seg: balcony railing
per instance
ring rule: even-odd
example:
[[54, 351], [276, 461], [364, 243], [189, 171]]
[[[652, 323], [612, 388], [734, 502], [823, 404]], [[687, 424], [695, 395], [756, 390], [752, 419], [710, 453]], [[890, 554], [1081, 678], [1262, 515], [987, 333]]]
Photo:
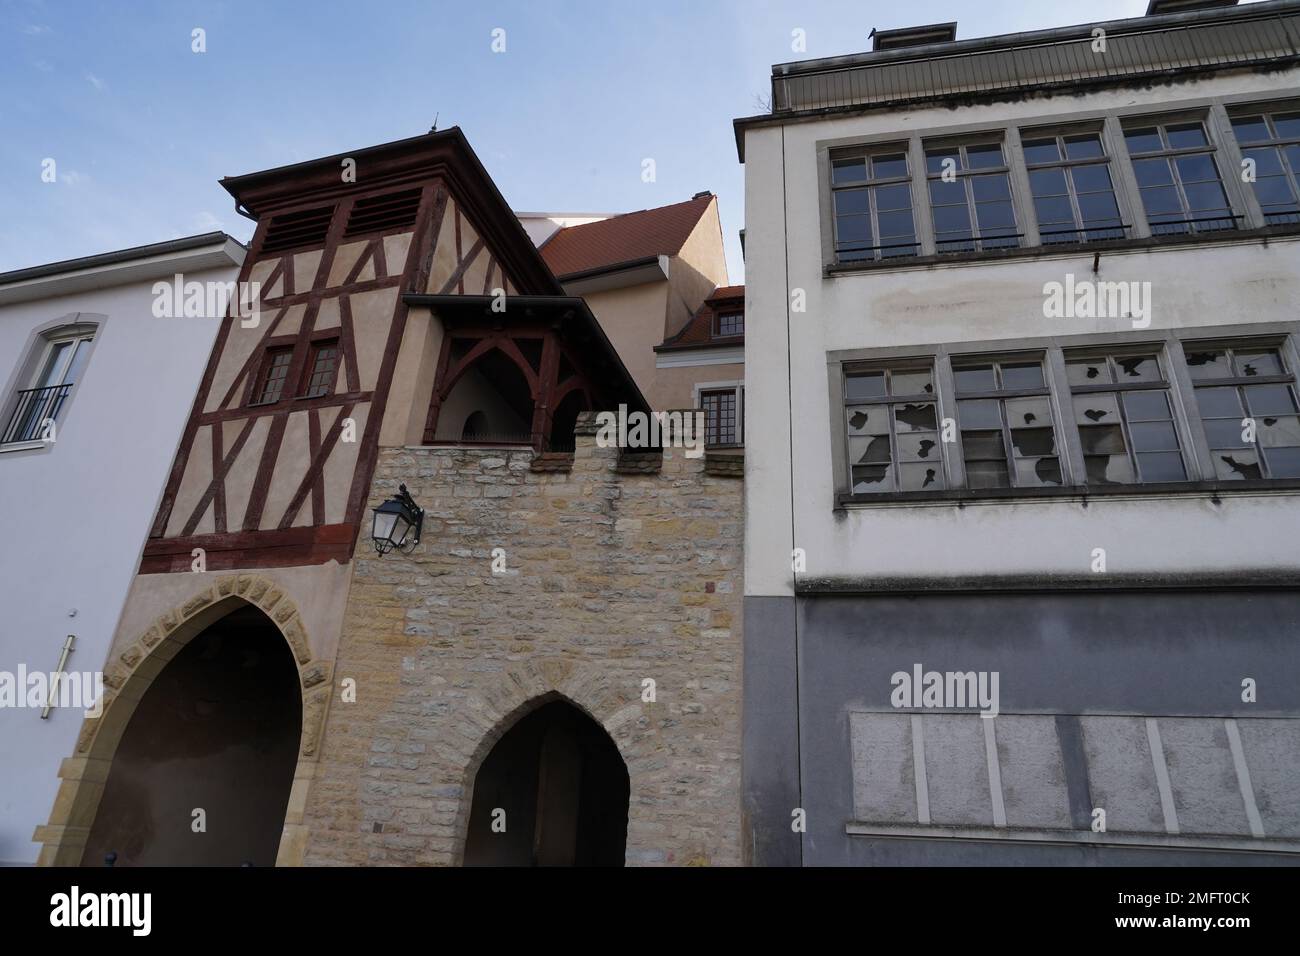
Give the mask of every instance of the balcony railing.
[[72, 388], [74, 383], [65, 383], [60, 385], [34, 389], [19, 390], [16, 394], [16, 405], [0, 438], [0, 445], [40, 440], [44, 432], [45, 422], [57, 419], [64, 403]]

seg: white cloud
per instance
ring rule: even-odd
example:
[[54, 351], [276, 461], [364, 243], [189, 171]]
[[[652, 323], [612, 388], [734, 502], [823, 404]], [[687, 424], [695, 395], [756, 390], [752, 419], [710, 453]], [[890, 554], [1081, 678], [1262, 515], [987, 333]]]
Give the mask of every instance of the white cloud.
[[70, 170], [59, 175], [59, 181], [70, 186], [77, 186], [87, 181], [88, 177], [84, 174], [74, 170]]
[[36, 36], [49, 34], [53, 32], [49, 25], [29, 24], [23, 28], [23, 34], [30, 36]]
[[224, 229], [224, 225], [223, 221], [207, 210], [202, 210], [195, 217], [196, 228], [203, 232], [215, 231]]
[[86, 80], [92, 84], [97, 90], [104, 90], [106, 87], [106, 82], [92, 73], [86, 72], [84, 75]]
[[36, 59], [32, 64], [35, 68], [43, 72], [53, 72], [54, 68], [50, 62], [44, 59]]

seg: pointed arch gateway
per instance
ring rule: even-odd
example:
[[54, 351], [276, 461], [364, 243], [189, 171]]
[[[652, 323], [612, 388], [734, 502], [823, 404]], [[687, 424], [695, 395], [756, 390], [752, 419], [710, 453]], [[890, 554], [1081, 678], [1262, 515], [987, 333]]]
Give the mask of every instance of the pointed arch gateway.
[[625, 860], [630, 792], [629, 772], [616, 744], [601, 725], [566, 698], [553, 694], [537, 698], [492, 747], [474, 775], [471, 807], [463, 859], [465, 866], [622, 866]]

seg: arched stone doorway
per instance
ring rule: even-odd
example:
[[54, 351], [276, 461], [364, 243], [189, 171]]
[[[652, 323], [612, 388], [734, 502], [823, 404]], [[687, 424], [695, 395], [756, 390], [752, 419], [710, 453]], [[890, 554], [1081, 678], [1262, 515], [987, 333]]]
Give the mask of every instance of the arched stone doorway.
[[562, 865], [623, 866], [625, 857], [630, 785], [627, 768], [617, 748], [603, 728], [582, 711], [563, 700], [553, 700], [525, 715], [493, 746], [480, 767], [474, 781], [472, 806], [464, 854], [464, 865]]
[[83, 865], [100, 866], [109, 852], [116, 854], [116, 865], [275, 865], [302, 738], [302, 705], [297, 662], [274, 622], [259, 607], [244, 605], [213, 622], [183, 646], [146, 688], [118, 743], [82, 858]]

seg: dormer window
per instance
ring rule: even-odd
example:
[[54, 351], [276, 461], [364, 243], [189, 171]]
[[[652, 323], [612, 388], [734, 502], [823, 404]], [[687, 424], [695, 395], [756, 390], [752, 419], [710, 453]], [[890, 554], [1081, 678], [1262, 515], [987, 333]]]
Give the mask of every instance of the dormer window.
[[736, 312], [722, 312], [717, 315], [714, 333], [715, 337], [728, 337], [744, 335], [744, 312], [734, 311]]

